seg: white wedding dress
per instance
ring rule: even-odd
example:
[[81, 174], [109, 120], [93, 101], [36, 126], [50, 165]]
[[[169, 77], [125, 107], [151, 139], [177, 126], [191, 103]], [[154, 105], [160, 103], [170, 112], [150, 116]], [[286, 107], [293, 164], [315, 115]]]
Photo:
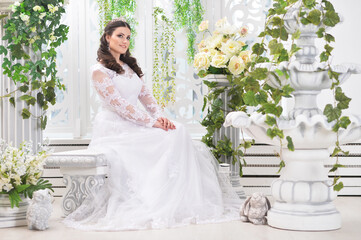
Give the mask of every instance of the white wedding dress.
[[[114, 231], [121, 230], [148, 229], [175, 227], [195, 223], [212, 223], [239, 219], [239, 209], [242, 201], [232, 189], [227, 176], [220, 175], [217, 170], [218, 163], [204, 144], [198, 141], [192, 141], [184, 126], [176, 122], [176, 130], [165, 131], [161, 129], [151, 127], [162, 112], [151, 93], [147, 90], [143, 81], [126, 64], [122, 65], [126, 73], [119, 74], [97, 63], [92, 69], [92, 75], [93, 85], [102, 100], [103, 109], [96, 117], [93, 127], [93, 137], [89, 148], [98, 150], [105, 154], [110, 165], [107, 182], [99, 191], [95, 192], [84, 201], [82, 205], [65, 219], [64, 223], [68, 226], [84, 230]], [[144, 111], [137, 107], [138, 98], [147, 111]]]

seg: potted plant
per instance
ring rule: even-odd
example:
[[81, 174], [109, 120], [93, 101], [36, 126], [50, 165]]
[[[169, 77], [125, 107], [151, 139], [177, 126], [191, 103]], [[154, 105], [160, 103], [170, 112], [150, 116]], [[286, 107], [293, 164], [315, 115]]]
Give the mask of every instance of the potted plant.
[[26, 225], [25, 217], [28, 204], [27, 199], [32, 197], [34, 192], [41, 189], [48, 189], [52, 190], [52, 186], [48, 181], [41, 178], [46, 157], [49, 156], [50, 151], [44, 146], [36, 155], [32, 150], [32, 143], [28, 142], [24, 142], [17, 148], [7, 143], [3, 140], [0, 140], [0, 223], [0, 227], [19, 226]]
[[245, 42], [245, 38], [249, 32], [247, 26], [237, 27], [229, 24], [226, 17], [217, 21], [215, 25], [215, 30], [212, 34], [208, 29], [208, 21], [203, 21], [199, 26], [199, 32], [207, 32], [211, 35], [202, 40], [198, 45], [198, 52], [195, 56], [193, 65], [201, 79], [207, 77], [203, 82], [210, 89], [204, 99], [204, 103], [203, 112], [207, 106], [207, 114], [201, 123], [207, 129], [207, 133], [202, 139], [211, 149], [216, 158], [222, 161], [232, 162], [237, 163], [237, 157], [243, 153], [238, 147], [238, 143], [232, 144], [232, 141], [237, 141], [238, 136], [238, 132], [232, 133], [233, 137], [226, 134], [220, 134], [224, 122], [224, 118], [227, 113], [238, 109], [240, 98], [237, 98], [233, 87], [235, 83], [234, 79], [244, 78], [247, 69], [251, 62], [251, 52]]

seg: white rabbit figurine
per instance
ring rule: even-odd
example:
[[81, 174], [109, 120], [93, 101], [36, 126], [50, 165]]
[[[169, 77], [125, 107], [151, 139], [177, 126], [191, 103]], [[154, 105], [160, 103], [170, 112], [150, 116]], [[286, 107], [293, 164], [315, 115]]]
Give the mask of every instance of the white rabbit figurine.
[[44, 189], [46, 190], [39, 190], [33, 193], [33, 199], [32, 199], [27, 211], [27, 218], [28, 228], [32, 230], [44, 230], [48, 228], [48, 222], [53, 209], [52, 208], [52, 197], [48, 189]]
[[269, 200], [265, 197], [263, 193], [257, 192], [252, 194], [252, 196], [249, 196], [244, 203], [241, 208], [241, 213], [240, 211], [241, 219], [242, 221], [247, 222], [249, 221], [256, 225], [267, 224], [267, 218], [266, 220], [267, 212], [271, 207]]

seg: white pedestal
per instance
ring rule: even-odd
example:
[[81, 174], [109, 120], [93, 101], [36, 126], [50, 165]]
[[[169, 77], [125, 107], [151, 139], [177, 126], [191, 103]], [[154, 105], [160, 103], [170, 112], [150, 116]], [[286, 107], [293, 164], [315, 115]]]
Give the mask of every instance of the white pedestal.
[[275, 180], [272, 184], [272, 194], [276, 201], [268, 213], [268, 224], [273, 227], [284, 229], [295, 230], [318, 231], [339, 229], [341, 226], [341, 217], [334, 205], [333, 201], [337, 196], [332, 187], [332, 181], [328, 178], [327, 171], [324, 167], [324, 160], [330, 157], [327, 149], [297, 150], [293, 152], [285, 150], [283, 154], [286, 166], [282, 171], [279, 179]]

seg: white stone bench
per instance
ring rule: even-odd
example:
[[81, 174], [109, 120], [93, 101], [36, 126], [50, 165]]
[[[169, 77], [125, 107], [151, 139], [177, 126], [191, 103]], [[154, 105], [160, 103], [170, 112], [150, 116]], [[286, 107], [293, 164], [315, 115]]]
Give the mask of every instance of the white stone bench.
[[63, 181], [66, 186], [66, 192], [63, 196], [62, 205], [62, 209], [65, 217], [79, 207], [83, 201], [89, 194], [90, 192], [99, 189], [104, 184], [107, 173], [107, 161], [104, 154], [85, 149], [83, 150], [79, 150], [54, 153], [46, 159], [46, 167], [59, 167], [60, 171], [63, 176]]

